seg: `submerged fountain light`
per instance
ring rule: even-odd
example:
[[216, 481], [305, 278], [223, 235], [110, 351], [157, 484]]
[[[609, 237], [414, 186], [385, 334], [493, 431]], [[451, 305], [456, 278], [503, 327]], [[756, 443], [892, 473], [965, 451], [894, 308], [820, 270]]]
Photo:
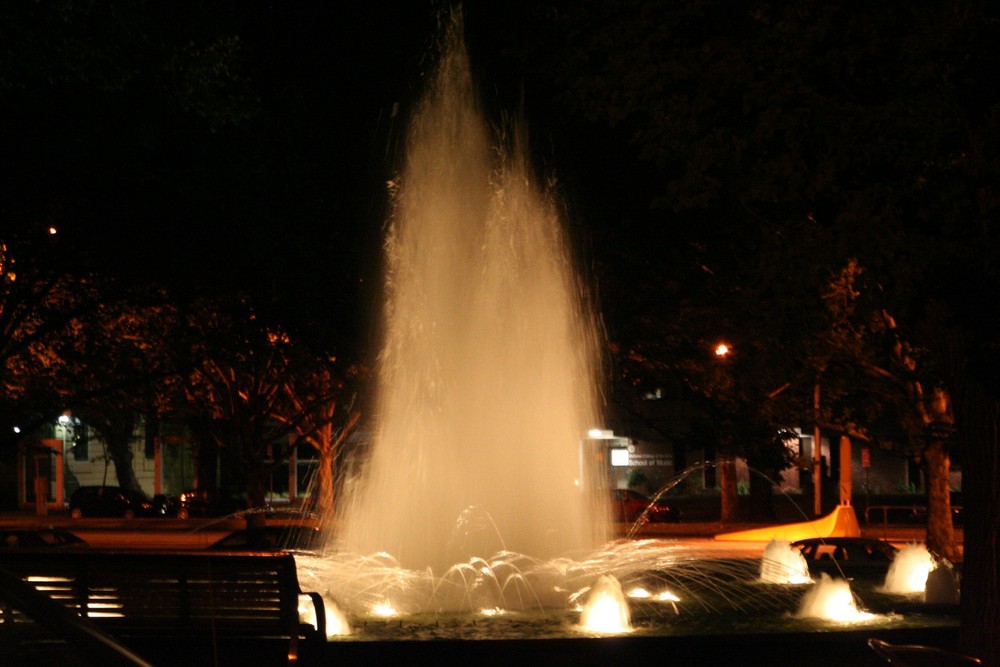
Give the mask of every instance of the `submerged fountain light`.
[[858, 609], [856, 600], [848, 582], [843, 579], [834, 579], [823, 573], [820, 579], [803, 597], [801, 605], [797, 614], [798, 618], [813, 618], [848, 623], [861, 622], [873, 619], [875, 615]]
[[652, 598], [652, 594], [646, 589], [642, 587], [634, 587], [626, 593], [627, 597], [637, 599], [647, 599]]
[[601, 575], [590, 590], [582, 609], [580, 620], [580, 626], [583, 630], [605, 634], [614, 634], [630, 632], [631, 628], [629, 608], [619, 581], [611, 575]]
[[399, 612], [396, 610], [391, 601], [387, 600], [381, 600], [373, 605], [371, 609], [371, 613], [376, 616], [386, 618], [397, 617]]
[[924, 545], [912, 544], [904, 547], [897, 553], [887, 573], [884, 588], [886, 592], [901, 594], [924, 593], [928, 575], [936, 566], [935, 560]]
[[[323, 600], [325, 613], [326, 638], [330, 639], [351, 634], [351, 627], [346, 615], [336, 602], [325, 596]], [[300, 623], [311, 625], [315, 628], [317, 624], [316, 608], [310, 596], [302, 594], [299, 598], [298, 612]]]

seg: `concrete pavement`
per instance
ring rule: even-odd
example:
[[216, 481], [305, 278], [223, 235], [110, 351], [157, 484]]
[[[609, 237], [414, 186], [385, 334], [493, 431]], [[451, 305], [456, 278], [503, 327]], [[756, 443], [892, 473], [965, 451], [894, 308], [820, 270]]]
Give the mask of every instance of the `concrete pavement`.
[[[163, 518], [109, 519], [97, 518], [71, 519], [66, 512], [53, 512], [40, 517], [32, 511], [0, 511], [0, 526], [33, 526], [66, 528], [98, 548], [200, 549], [245, 526], [245, 522], [238, 518], [193, 518], [185, 519]], [[691, 538], [710, 539], [721, 533], [761, 527], [765, 525], [748, 523], [726, 524], [716, 521], [645, 524], [630, 536], [636, 539], [680, 539]], [[926, 542], [926, 527], [916, 524], [861, 524], [862, 536], [889, 541], [897, 546]], [[613, 537], [626, 537], [631, 527], [625, 524], [614, 524]], [[956, 527], [956, 537], [961, 545], [964, 536], [961, 527]]]

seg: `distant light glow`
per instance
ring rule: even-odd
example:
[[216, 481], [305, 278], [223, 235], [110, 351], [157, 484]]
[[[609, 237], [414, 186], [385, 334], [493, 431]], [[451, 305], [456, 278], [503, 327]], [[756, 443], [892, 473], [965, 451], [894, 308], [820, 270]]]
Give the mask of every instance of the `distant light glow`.
[[610, 449], [610, 462], [613, 467], [625, 467], [629, 465], [629, 454], [628, 449], [622, 448]]
[[48, 233], [51, 235], [56, 235], [57, 233], [57, 229], [54, 227], [49, 226]]
[[15, 434], [19, 434], [21, 431], [20, 427], [19, 426], [15, 426], [13, 427], [13, 431]]
[[714, 352], [717, 357], [725, 357], [731, 352], [731, 348], [725, 343], [719, 343], [715, 348]]

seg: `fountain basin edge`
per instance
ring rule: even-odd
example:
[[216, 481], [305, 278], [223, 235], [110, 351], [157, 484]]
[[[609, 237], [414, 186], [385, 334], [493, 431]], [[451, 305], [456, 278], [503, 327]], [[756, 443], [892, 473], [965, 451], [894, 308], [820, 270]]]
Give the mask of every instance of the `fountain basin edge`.
[[643, 664], [660, 659], [671, 665], [767, 665], [823, 667], [840, 667], [849, 664], [853, 667], [885, 667], [885, 661], [874, 653], [866, 643], [873, 636], [893, 644], [918, 644], [953, 650], [958, 646], [958, 620], [954, 626], [898, 629], [857, 629], [801, 633], [764, 633], [668, 636], [623, 636], [592, 638], [475, 640], [447, 640], [333, 641], [326, 645], [324, 665], [375, 663], [380, 664], [434, 664], [438, 665], [473, 664], [480, 666], [545, 665], [549, 667], [576, 667]]

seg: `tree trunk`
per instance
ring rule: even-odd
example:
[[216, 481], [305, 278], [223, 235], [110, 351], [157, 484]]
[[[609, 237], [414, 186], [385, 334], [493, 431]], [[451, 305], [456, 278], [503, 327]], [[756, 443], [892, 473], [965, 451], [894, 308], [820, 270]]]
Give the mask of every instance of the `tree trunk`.
[[[755, 467], [751, 465], [751, 472], [749, 480], [750, 508], [750, 520], [756, 522], [770, 522], [776, 520], [773, 489], [774, 485], [773, 480], [761, 474], [754, 474]], [[748, 459], [748, 464], [752, 463]]]
[[964, 523], [964, 553], [962, 570], [960, 647], [964, 653], [980, 658], [986, 666], [1000, 667], [1000, 583], [1000, 473], [1000, 401], [966, 376], [956, 392], [955, 408], [962, 451]]
[[335, 451], [332, 447], [319, 450], [318, 469], [318, 482], [316, 512], [325, 519], [333, 519], [335, 515], [334, 508], [334, 467]]
[[925, 463], [928, 503], [927, 536], [927, 547], [933, 553], [954, 562], [960, 560], [960, 556], [955, 538], [953, 526], [950, 490], [950, 458], [946, 444], [938, 438], [930, 442], [923, 452]]
[[135, 474], [133, 464], [133, 454], [131, 450], [131, 439], [133, 428], [133, 420], [129, 418], [125, 418], [114, 424], [109, 424], [103, 433], [108, 453], [113, 461], [119, 486], [139, 491], [141, 487]]
[[721, 522], [730, 523], [738, 520], [738, 498], [736, 464], [735, 456], [729, 453], [720, 455], [719, 464], [719, 477], [721, 504]]

